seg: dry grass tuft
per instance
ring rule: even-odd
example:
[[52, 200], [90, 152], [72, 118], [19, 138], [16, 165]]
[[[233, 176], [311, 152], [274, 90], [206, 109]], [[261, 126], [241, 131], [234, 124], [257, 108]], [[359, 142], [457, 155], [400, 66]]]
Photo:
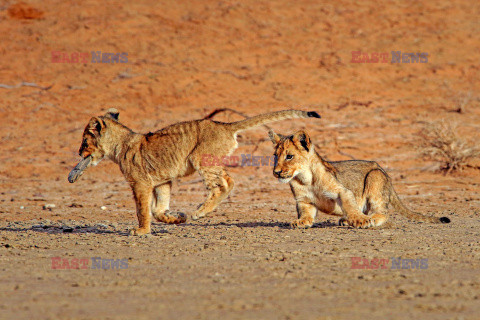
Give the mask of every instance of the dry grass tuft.
[[420, 134], [421, 138], [420, 149], [421, 154], [430, 160], [438, 161], [441, 165], [440, 170], [447, 174], [453, 171], [461, 170], [466, 166], [469, 159], [480, 156], [480, 149], [473, 143], [465, 139], [458, 134], [458, 125], [455, 123], [447, 122], [444, 120], [427, 124]]

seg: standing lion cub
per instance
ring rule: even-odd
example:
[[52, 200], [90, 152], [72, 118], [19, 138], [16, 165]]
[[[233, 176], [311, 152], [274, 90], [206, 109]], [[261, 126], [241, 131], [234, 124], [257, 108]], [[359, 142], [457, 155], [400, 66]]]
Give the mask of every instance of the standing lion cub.
[[208, 192], [207, 200], [191, 215], [194, 220], [201, 218], [215, 209], [220, 202], [225, 199], [233, 188], [234, 182], [221, 165], [207, 166], [202, 162], [202, 156], [207, 154], [219, 157], [230, 155], [238, 146], [236, 138], [238, 132], [271, 122], [294, 118], [321, 118], [317, 113], [294, 110], [279, 111], [260, 115], [232, 123], [223, 123], [205, 119], [178, 123], [167, 127], [153, 133], [142, 134], [134, 132], [118, 121], [119, 112], [111, 108], [104, 116], [92, 117], [85, 128], [79, 154], [83, 158], [70, 173], [68, 179], [71, 183], [75, 182], [88, 167], [96, 165], [103, 159], [107, 158], [118, 164], [122, 172], [132, 189], [135, 201], [139, 227], [130, 234], [139, 235], [150, 233], [151, 227], [151, 215], [159, 221], [178, 224], [186, 221], [186, 217], [183, 213], [175, 214], [169, 212], [170, 189], [174, 179], [192, 174], [196, 171], [201, 175]]
[[343, 217], [339, 220], [340, 225], [348, 225], [360, 228], [367, 228], [381, 225], [387, 220], [386, 213], [391, 208], [410, 219], [438, 223], [449, 223], [450, 219], [446, 217], [439, 218], [426, 216], [411, 211], [403, 205], [393, 188], [390, 177], [376, 162], [359, 160], [330, 162], [325, 160], [316, 152], [309, 136], [306, 132], [300, 131], [288, 136], [282, 136], [270, 131], [269, 136], [275, 146], [275, 156], [276, 160], [273, 173], [281, 182], [289, 183], [296, 201], [298, 217], [291, 225], [295, 228], [307, 228], [313, 225], [317, 211]]

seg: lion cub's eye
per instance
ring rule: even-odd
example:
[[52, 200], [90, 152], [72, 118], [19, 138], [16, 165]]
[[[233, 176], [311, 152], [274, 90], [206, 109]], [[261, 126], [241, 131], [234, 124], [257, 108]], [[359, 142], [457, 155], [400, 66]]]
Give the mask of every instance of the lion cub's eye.
[[294, 156], [292, 155], [286, 155], [286, 160], [290, 160], [293, 159]]

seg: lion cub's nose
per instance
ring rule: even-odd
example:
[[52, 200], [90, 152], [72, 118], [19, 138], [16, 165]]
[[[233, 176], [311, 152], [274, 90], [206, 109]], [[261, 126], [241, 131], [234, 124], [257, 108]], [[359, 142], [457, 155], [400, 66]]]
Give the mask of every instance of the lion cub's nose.
[[275, 176], [279, 177], [281, 173], [281, 170], [274, 170], [273, 172]]

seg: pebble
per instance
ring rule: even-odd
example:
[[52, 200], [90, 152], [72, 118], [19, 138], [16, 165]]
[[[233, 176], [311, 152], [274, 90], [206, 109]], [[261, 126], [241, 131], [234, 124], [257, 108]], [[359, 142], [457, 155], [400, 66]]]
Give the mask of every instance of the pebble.
[[45, 204], [43, 207], [44, 210], [51, 210], [56, 207], [55, 204]]
[[101, 210], [105, 210], [108, 208], [105, 206], [101, 206], [100, 208]]

